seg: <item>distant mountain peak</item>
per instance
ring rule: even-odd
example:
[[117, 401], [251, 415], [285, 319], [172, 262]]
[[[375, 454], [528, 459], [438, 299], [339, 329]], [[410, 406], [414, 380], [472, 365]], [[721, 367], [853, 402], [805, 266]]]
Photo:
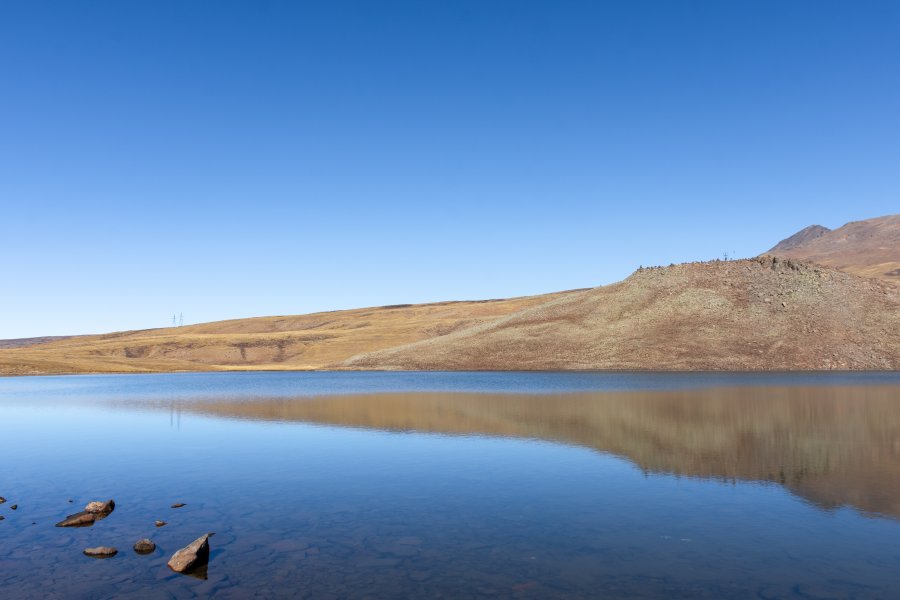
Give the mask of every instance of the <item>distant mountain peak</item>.
[[900, 270], [900, 215], [896, 214], [848, 223], [833, 231], [817, 225], [811, 226], [782, 241], [767, 253], [782, 257], [804, 260], [835, 268], [863, 277], [876, 278], [900, 284], [898, 277]]
[[818, 238], [831, 231], [829, 228], [815, 224], [807, 227], [801, 230], [789, 237], [781, 241], [768, 252], [776, 252], [789, 250], [800, 247], [813, 240]]

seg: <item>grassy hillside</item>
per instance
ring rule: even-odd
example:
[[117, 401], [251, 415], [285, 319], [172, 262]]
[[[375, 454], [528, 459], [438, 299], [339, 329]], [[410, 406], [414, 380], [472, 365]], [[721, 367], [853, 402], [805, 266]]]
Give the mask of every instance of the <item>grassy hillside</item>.
[[29, 374], [99, 372], [129, 372], [227, 370], [297, 370], [322, 368], [339, 363], [361, 352], [375, 351], [440, 336], [511, 314], [520, 310], [579, 293], [575, 291], [511, 299], [379, 307], [293, 316], [266, 317], [216, 322], [189, 326], [76, 337], [0, 350], [0, 374]]
[[0, 374], [27, 374], [225, 370], [380, 369], [441, 370], [637, 369], [642, 370], [755, 370], [900, 369], [900, 286], [806, 263], [769, 257], [746, 260], [685, 264], [639, 270], [626, 280], [610, 286], [514, 299], [393, 306], [301, 315], [233, 320], [180, 327], [67, 338], [0, 349]]
[[900, 369], [900, 288], [877, 280], [861, 278], [827, 268], [766, 257], [760, 259], [676, 265], [667, 268], [641, 269], [623, 282], [561, 297], [511, 315], [436, 338], [357, 356], [343, 364], [355, 368], [450, 370], [487, 369], [649, 369], [732, 370]]

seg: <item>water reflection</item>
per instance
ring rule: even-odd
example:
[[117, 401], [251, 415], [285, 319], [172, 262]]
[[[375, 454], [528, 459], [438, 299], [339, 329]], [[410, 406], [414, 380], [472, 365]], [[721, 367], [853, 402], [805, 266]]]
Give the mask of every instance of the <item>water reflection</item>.
[[847, 505], [872, 515], [900, 517], [900, 394], [897, 387], [812, 387], [726, 388], [689, 391], [600, 392], [539, 395], [464, 393], [387, 393], [289, 399], [219, 400], [177, 404], [175, 410], [220, 417], [266, 421], [292, 421], [384, 430], [529, 438], [583, 446], [628, 458], [646, 472], [733, 481], [759, 481], [777, 483], [824, 510]]

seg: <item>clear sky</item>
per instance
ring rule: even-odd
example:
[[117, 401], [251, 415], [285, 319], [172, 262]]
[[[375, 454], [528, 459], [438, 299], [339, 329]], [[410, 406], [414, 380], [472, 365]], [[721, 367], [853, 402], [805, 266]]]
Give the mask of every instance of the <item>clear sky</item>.
[[28, 1], [0, 3], [0, 338], [109, 331], [169, 325], [173, 313], [184, 313], [185, 323], [398, 303], [516, 296], [610, 283], [645, 265], [758, 253], [811, 222], [830, 226], [900, 211], [900, 2], [846, 1], [467, 1], [252, 2]]

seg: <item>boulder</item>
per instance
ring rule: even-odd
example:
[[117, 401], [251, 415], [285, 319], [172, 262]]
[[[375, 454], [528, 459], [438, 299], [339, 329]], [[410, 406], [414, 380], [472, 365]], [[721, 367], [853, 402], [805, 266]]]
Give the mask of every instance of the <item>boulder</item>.
[[148, 539], [142, 539], [134, 544], [133, 548], [136, 553], [144, 555], [152, 553], [156, 548], [155, 543]]
[[113, 556], [117, 554], [117, 549], [113, 547], [105, 547], [101, 546], [101, 547], [86, 548], [83, 552], [85, 555], [96, 558], [108, 558]]
[[17, 510], [18, 506], [17, 504], [14, 504], [10, 506], [11, 511], [12, 510]]
[[84, 508], [84, 512], [95, 514], [107, 515], [113, 511], [115, 507], [115, 502], [111, 499], [105, 502], [101, 501], [93, 501], [88, 503]]
[[115, 508], [115, 501], [111, 499], [107, 501], [93, 501], [88, 503], [82, 512], [67, 516], [64, 520], [56, 524], [57, 527], [81, 527], [93, 525], [95, 521], [107, 517]]
[[164, 526], [168, 523], [167, 522], [159, 520], [157, 520], [155, 521], [155, 525], [157, 528], [160, 527]]
[[170, 506], [174, 509], [180, 508], [186, 506], [186, 504], [184, 503], [176, 503]]
[[168, 562], [168, 566], [174, 571], [180, 573], [185, 573], [207, 564], [209, 557], [209, 537], [214, 534], [210, 533], [204, 535], [197, 539], [187, 546], [175, 552]]
[[93, 525], [98, 518], [97, 514], [85, 512], [82, 512], [67, 516], [64, 520], [56, 523], [56, 527], [84, 527]]

